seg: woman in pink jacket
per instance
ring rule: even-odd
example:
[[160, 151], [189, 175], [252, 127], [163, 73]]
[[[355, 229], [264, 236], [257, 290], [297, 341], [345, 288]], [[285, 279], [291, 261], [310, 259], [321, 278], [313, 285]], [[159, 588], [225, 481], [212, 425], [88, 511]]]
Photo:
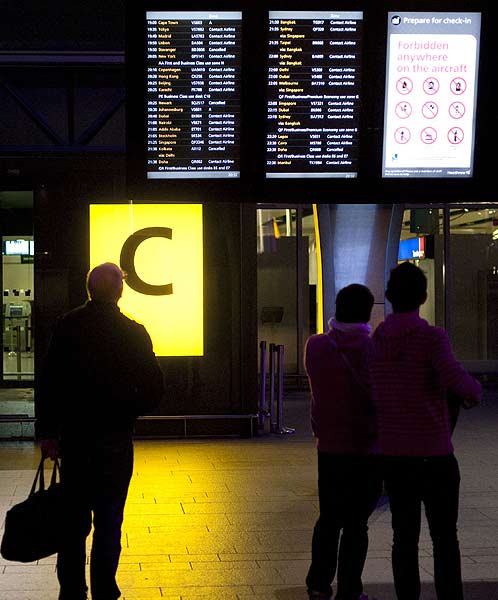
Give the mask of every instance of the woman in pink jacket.
[[336, 600], [354, 600], [365, 599], [361, 578], [368, 547], [368, 519], [376, 507], [382, 488], [376, 456], [373, 452], [376, 440], [376, 424], [368, 387], [368, 356], [371, 343], [369, 322], [374, 299], [369, 289], [361, 284], [351, 284], [337, 293], [335, 319], [331, 320], [329, 333], [310, 336], [305, 346], [305, 365], [312, 393], [311, 415], [313, 431], [316, 437], [318, 456], [318, 486], [320, 514], [314, 528], [312, 542], [312, 558], [306, 582], [310, 600], [329, 600], [332, 596], [332, 583], [337, 572], [337, 589]]

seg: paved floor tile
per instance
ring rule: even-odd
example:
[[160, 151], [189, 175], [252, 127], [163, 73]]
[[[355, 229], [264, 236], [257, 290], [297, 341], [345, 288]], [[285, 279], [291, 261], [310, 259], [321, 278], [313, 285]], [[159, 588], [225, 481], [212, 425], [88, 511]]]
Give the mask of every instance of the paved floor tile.
[[[118, 574], [124, 600], [305, 600], [304, 580], [309, 564], [312, 529], [318, 514], [315, 444], [309, 433], [294, 437], [269, 435], [254, 439], [190, 440], [138, 440], [135, 445], [135, 467], [123, 523], [123, 548]], [[459, 532], [466, 600], [498, 600], [498, 394], [494, 390], [479, 409], [465, 411], [457, 426], [454, 443], [462, 475]], [[56, 556], [34, 563], [14, 563], [0, 558], [0, 600], [56, 600], [58, 587], [55, 569]], [[387, 500], [382, 498], [370, 521], [370, 543], [364, 574], [365, 591], [381, 600], [395, 600], [390, 556], [392, 543], [391, 519]], [[38, 448], [30, 442], [0, 444], [0, 521], [11, 505], [27, 497], [38, 462]], [[421, 600], [434, 600], [432, 544], [424, 519], [420, 541], [420, 562], [423, 585]]]

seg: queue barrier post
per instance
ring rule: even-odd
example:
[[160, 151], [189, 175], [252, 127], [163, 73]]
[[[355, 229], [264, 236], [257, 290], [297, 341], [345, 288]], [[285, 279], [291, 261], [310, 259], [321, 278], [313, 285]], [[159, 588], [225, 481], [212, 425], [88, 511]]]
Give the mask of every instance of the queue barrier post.
[[295, 429], [284, 426], [283, 407], [284, 346], [262, 341], [260, 343], [260, 392], [258, 414], [258, 427], [259, 431], [268, 431], [272, 433], [285, 434], [291, 434], [295, 433]]
[[295, 428], [292, 428], [284, 426], [283, 409], [283, 386], [284, 364], [284, 345], [274, 345], [274, 352], [276, 363], [276, 381], [277, 385], [276, 402], [276, 423], [272, 424], [271, 431], [278, 434], [291, 434], [295, 433]]
[[263, 340], [260, 343], [260, 393], [258, 413], [258, 430], [264, 431], [266, 419], [268, 415], [267, 396], [266, 392], [267, 388], [266, 382], [267, 378], [267, 342]]

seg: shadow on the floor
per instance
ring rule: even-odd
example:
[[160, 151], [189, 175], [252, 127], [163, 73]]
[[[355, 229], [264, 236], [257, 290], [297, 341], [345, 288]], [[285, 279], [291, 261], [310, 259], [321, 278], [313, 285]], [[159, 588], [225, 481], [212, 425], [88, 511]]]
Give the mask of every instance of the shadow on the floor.
[[[498, 600], [498, 579], [493, 581], [477, 582], [464, 582], [464, 594], [465, 600]], [[383, 584], [365, 584], [365, 592], [371, 600], [396, 600], [396, 596], [394, 591], [394, 587], [392, 583], [387, 583]], [[298, 586], [296, 587], [282, 588], [274, 592], [273, 598], [276, 600], [305, 600], [307, 597], [305, 586]], [[436, 596], [433, 583], [426, 582], [422, 584], [420, 600], [436, 600]]]

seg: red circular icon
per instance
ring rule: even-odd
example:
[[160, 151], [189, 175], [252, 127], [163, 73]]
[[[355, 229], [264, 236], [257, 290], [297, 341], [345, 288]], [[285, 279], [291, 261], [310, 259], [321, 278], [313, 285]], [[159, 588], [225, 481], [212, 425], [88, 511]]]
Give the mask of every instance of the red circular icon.
[[423, 143], [428, 144], [432, 144], [436, 141], [437, 137], [437, 131], [432, 127], [426, 127], [422, 129], [420, 136]]
[[452, 80], [450, 84], [450, 89], [452, 93], [456, 95], [460, 95], [464, 93], [465, 92], [467, 87], [467, 83], [463, 78], [457, 77]]
[[457, 119], [459, 119], [463, 117], [465, 113], [465, 105], [461, 102], [457, 101], [452, 103], [451, 103], [448, 109], [449, 114], [452, 118]]
[[426, 94], [431, 95], [436, 94], [439, 90], [440, 84], [438, 79], [431, 77], [425, 80], [423, 84], [423, 89]]
[[403, 101], [401, 102], [400, 102], [396, 105], [395, 110], [397, 116], [402, 119], [406, 119], [407, 118], [411, 115], [412, 111], [412, 107], [409, 102]]
[[395, 141], [400, 144], [405, 144], [410, 140], [411, 136], [410, 130], [404, 127], [402, 127], [395, 130], [394, 135]]
[[460, 144], [463, 140], [464, 138], [464, 134], [463, 130], [459, 127], [452, 127], [448, 132], [447, 136], [450, 143], [454, 145]]
[[412, 91], [413, 87], [413, 83], [410, 78], [404, 77], [397, 81], [396, 86], [398, 93], [403, 94], [408, 94]]
[[432, 101], [428, 101], [423, 104], [422, 109], [422, 113], [425, 118], [432, 119], [436, 117], [438, 113], [439, 109], [437, 104]]

